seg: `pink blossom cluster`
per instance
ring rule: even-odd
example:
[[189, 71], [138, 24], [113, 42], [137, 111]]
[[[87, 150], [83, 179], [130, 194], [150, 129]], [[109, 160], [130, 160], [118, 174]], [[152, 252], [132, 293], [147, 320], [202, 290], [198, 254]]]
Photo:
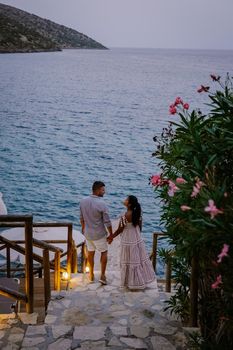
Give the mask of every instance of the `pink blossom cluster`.
[[168, 194], [170, 197], [173, 197], [176, 191], [180, 190], [179, 189], [173, 181], [169, 180], [168, 185], [169, 185]]
[[224, 244], [222, 249], [219, 255], [218, 254], [218, 258], [217, 263], [221, 263], [223, 258], [228, 256], [229, 249], [229, 245], [228, 244]]
[[205, 212], [209, 213], [211, 217], [211, 219], [214, 219], [216, 215], [221, 214], [223, 214], [223, 211], [217, 208], [213, 200], [211, 198], [208, 202], [208, 206], [206, 206], [204, 210], [205, 210]]
[[186, 182], [186, 180], [181, 177], [177, 177], [175, 181], [176, 183], [173, 182], [173, 181], [166, 179], [163, 178], [161, 174], [157, 175], [155, 175], [151, 176], [150, 181], [151, 185], [154, 186], [163, 186], [168, 185], [168, 195], [171, 197], [173, 197], [176, 191], [180, 190], [179, 189], [176, 185], [177, 184], [185, 184]]
[[185, 205], [181, 205], [180, 208], [181, 210], [185, 212], [186, 211], [188, 211], [192, 209], [190, 206]]
[[205, 86], [201, 85], [197, 90], [198, 93], [207, 92], [209, 91], [210, 87], [209, 86]]
[[213, 81], [218, 82], [220, 81], [221, 76], [218, 75], [217, 77], [215, 74], [211, 74], [210, 76]]
[[170, 105], [169, 109], [169, 113], [173, 115], [177, 113], [177, 107], [180, 105], [184, 106], [183, 107], [183, 109], [187, 110], [189, 109], [189, 105], [188, 103], [184, 103], [182, 99], [179, 97], [177, 97], [174, 103]]
[[[219, 214], [223, 214], [223, 210], [218, 209], [215, 204], [213, 200], [211, 198], [208, 202], [208, 207], [207, 205], [204, 209], [204, 211], [210, 214], [212, 220], [215, 216]], [[180, 208], [182, 211], [188, 211], [192, 209], [192, 208], [186, 205], [181, 205]], [[192, 194], [191, 197], [193, 197]]]
[[198, 179], [197, 179], [196, 183], [193, 187], [193, 191], [192, 192], [191, 197], [194, 198], [198, 195], [201, 189], [204, 185], [204, 183]]
[[222, 284], [222, 276], [220, 275], [218, 275], [215, 282], [211, 285], [212, 290], [213, 289], [215, 289], [219, 288], [219, 285]]
[[171, 197], [173, 197], [176, 191], [177, 191], [180, 189], [175, 185], [177, 184], [185, 184], [186, 182], [186, 180], [181, 177], [177, 177], [175, 181], [176, 181], [176, 184], [174, 182], [170, 180], [168, 182], [169, 187], [168, 191], [168, 195]]
[[[219, 255], [218, 254], [218, 258], [217, 263], [221, 263], [223, 258], [228, 256], [229, 249], [229, 245], [228, 244], [224, 244], [222, 249]], [[216, 280], [211, 286], [212, 289], [216, 289], [219, 288], [220, 284], [222, 284], [222, 278], [221, 274], [217, 276]]]
[[150, 181], [151, 185], [154, 186], [163, 186], [168, 184], [168, 180], [164, 179], [163, 179], [161, 174], [157, 175], [155, 175], [151, 176]]

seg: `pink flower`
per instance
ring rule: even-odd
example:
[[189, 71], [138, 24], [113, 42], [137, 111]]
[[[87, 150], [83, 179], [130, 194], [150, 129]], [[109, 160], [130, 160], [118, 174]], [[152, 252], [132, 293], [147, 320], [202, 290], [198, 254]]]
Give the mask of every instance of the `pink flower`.
[[152, 185], [152, 186], [156, 186], [160, 185], [161, 181], [161, 175], [153, 175], [150, 180], [150, 181]]
[[217, 76], [213, 74], [210, 75], [210, 76], [214, 82], [215, 80], [216, 82], [220, 80], [221, 77], [219, 76]]
[[221, 263], [223, 258], [224, 257], [228, 256], [229, 246], [230, 245], [224, 244], [221, 252], [218, 256], [218, 258], [217, 263]]
[[189, 109], [189, 104], [187, 103], [186, 102], [183, 106], [184, 109], [187, 110]]
[[176, 106], [180, 104], [183, 104], [183, 102], [181, 98], [179, 97], [177, 97], [174, 104]]
[[161, 186], [168, 185], [169, 182], [170, 181], [161, 177], [163, 176], [159, 175], [153, 175], [152, 177], [151, 175], [150, 182], [152, 186]]
[[171, 105], [169, 109], [169, 113], [172, 115], [176, 114], [177, 112], [177, 110], [175, 106], [173, 105]]
[[212, 289], [214, 289], [218, 288], [221, 283], [222, 285], [222, 276], [220, 275], [218, 275], [216, 280], [211, 286]]
[[205, 212], [209, 213], [211, 215], [211, 219], [214, 219], [215, 216], [219, 214], [222, 214], [223, 212], [222, 210], [218, 209], [215, 205], [214, 201], [211, 198], [208, 202], [209, 206], [205, 207]]
[[176, 180], [177, 185], [178, 184], [182, 184], [186, 183], [186, 180], [180, 177], [179, 176]]
[[181, 205], [180, 208], [182, 211], [187, 211], [191, 210], [191, 207], [185, 205]]
[[204, 184], [203, 182], [198, 179], [197, 179], [196, 183], [193, 188], [193, 190], [191, 196], [192, 198], [196, 197], [198, 193], [199, 193], [201, 189]]
[[205, 86], [201, 85], [201, 87], [196, 91], [199, 93], [204, 92], [208, 92], [210, 87], [209, 86]]
[[169, 181], [168, 183], [169, 185], [168, 195], [171, 197], [173, 197], [176, 191], [180, 189], [175, 185], [175, 183], [170, 180]]

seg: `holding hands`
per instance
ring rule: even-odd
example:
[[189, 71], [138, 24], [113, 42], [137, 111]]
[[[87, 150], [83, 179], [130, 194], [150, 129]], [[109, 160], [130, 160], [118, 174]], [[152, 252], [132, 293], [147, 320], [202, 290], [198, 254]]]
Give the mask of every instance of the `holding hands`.
[[117, 230], [112, 234], [110, 234], [107, 238], [108, 245], [109, 244], [111, 244], [114, 238], [120, 234], [124, 229], [126, 225], [127, 221], [125, 217], [126, 216], [124, 216], [120, 218], [119, 224]]

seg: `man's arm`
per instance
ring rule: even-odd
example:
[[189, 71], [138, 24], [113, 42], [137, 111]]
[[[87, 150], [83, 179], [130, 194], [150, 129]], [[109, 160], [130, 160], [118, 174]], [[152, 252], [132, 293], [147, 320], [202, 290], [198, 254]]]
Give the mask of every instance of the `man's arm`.
[[113, 232], [112, 231], [112, 226], [108, 211], [107, 207], [105, 206], [104, 205], [103, 214], [103, 221], [105, 225], [106, 226], [110, 236], [112, 236]]
[[85, 223], [83, 219], [84, 218], [80, 218], [81, 230], [81, 232], [84, 236], [85, 227]]
[[80, 209], [80, 220], [81, 228], [81, 232], [84, 236], [85, 227], [85, 223], [82, 213], [81, 206]]

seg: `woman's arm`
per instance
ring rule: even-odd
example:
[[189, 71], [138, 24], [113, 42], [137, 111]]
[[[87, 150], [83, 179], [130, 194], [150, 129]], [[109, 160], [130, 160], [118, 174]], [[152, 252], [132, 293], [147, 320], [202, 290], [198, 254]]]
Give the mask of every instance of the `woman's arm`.
[[139, 224], [140, 231], [142, 231], [142, 217], [140, 217]]
[[111, 235], [107, 238], [107, 240], [109, 244], [112, 243], [113, 239], [116, 237], [121, 233], [122, 233], [125, 227], [125, 223], [123, 217], [121, 217], [117, 230]]

